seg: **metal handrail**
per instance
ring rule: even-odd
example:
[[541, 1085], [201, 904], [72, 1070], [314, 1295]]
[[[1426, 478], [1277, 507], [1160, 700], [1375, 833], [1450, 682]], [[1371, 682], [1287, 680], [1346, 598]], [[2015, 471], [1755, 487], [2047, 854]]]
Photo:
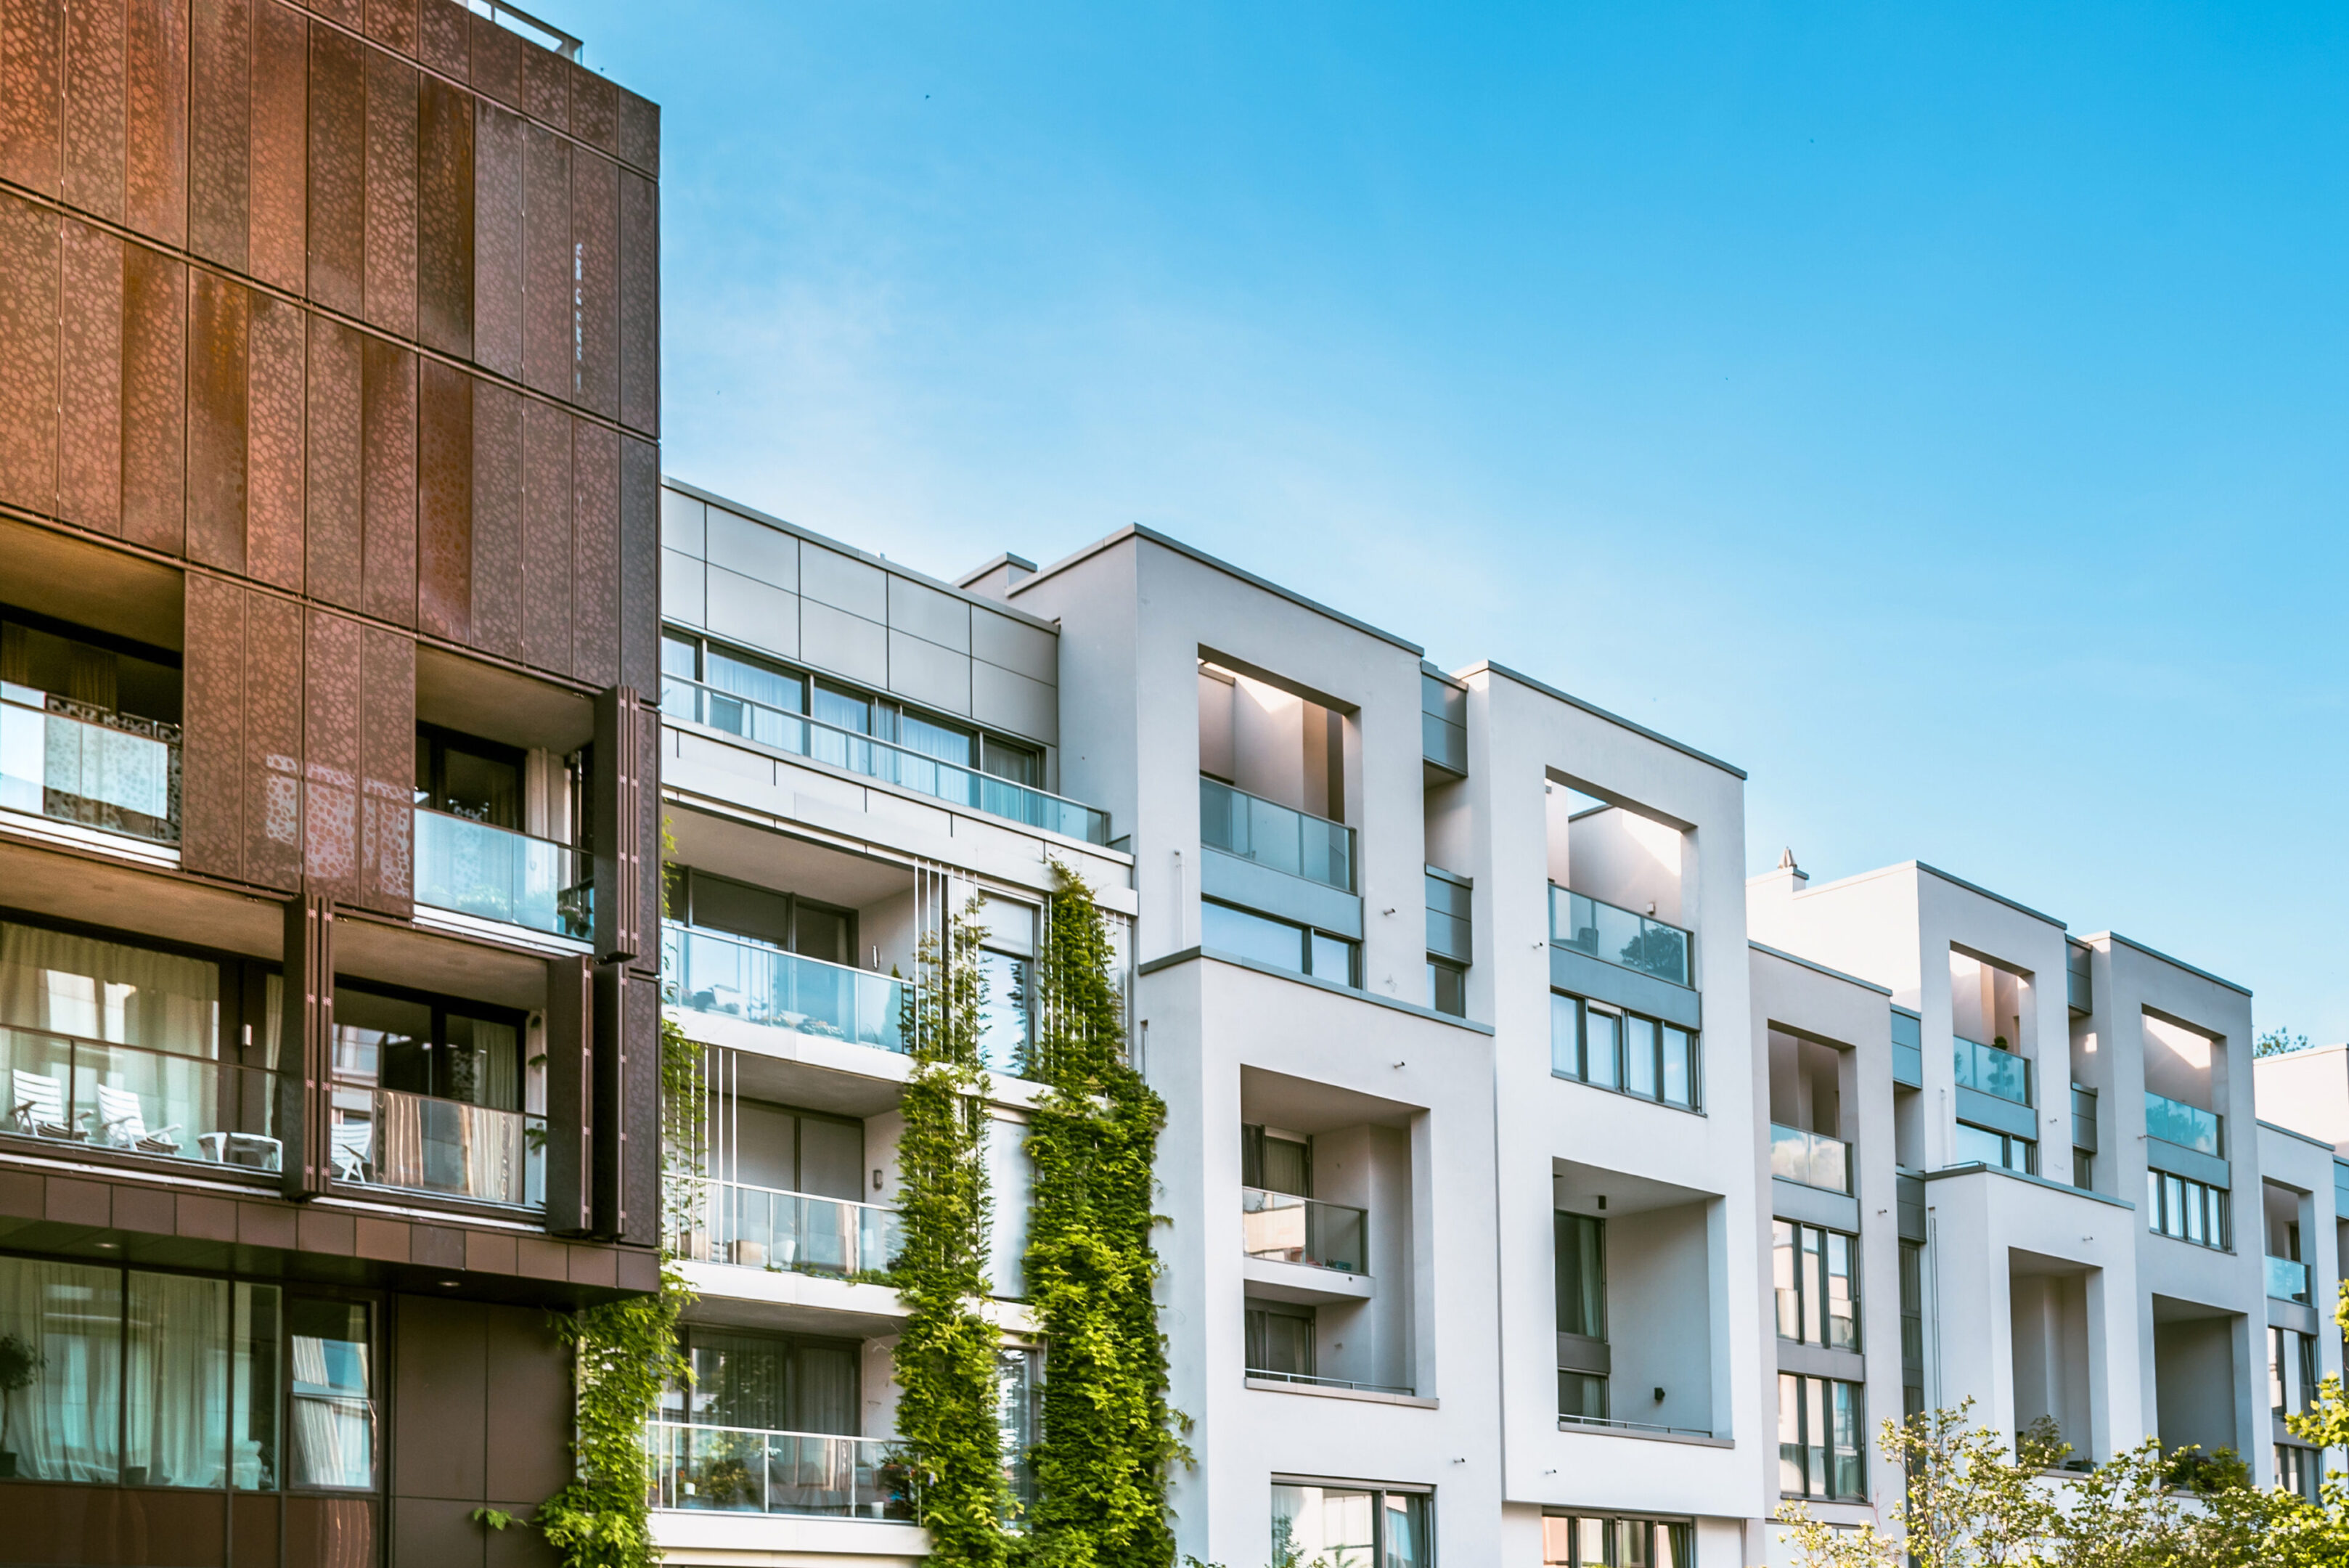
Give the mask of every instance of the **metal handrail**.
[[1557, 1418], [1560, 1428], [1579, 1427], [1621, 1429], [1710, 1438], [1714, 1435], [1709, 1428], [1696, 1428], [1629, 1421], [1606, 1417], [1597, 1417], [1560, 1414]]
[[[1109, 813], [1049, 791], [989, 774], [969, 763], [955, 763], [886, 740], [843, 728], [704, 682], [669, 674], [664, 677], [662, 709], [667, 717], [701, 725], [789, 757], [812, 760], [1009, 820], [1105, 846], [1109, 842]], [[714, 722], [705, 716], [707, 702], [713, 699], [766, 714], [801, 731], [804, 743], [797, 746]], [[1072, 832], [1052, 821], [1037, 820], [1046, 813], [1003, 808], [1032, 800], [1061, 808], [1055, 816], [1073, 815], [1081, 831]], [[860, 750], [897, 759], [885, 771], [876, 765], [858, 766], [854, 760]], [[940, 773], [960, 775], [970, 786], [957, 795], [936, 786]], [[815, 742], [820, 733], [839, 754], [839, 759], [819, 754]], [[680, 711], [679, 696], [689, 695], [689, 711]]]
[[1392, 1394], [1415, 1397], [1415, 1388], [1412, 1387], [1277, 1371], [1268, 1369], [1248, 1367], [1244, 1369], [1246, 1377], [1262, 1380], [1278, 1381], [1309, 1386], [1326, 1386], [1359, 1391]]

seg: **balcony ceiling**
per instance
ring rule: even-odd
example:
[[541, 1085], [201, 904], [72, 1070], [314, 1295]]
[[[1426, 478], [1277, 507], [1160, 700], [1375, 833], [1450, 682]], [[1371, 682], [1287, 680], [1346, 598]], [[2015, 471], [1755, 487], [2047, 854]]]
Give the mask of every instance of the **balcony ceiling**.
[[1266, 1125], [1309, 1136], [1363, 1125], [1406, 1127], [1420, 1108], [1329, 1085], [1245, 1066], [1241, 1070], [1242, 1121]]
[[808, 840], [709, 813], [678, 808], [668, 814], [678, 861], [701, 870], [844, 908], [862, 909], [912, 890], [915, 877], [909, 867], [816, 844]]
[[[1555, 1207], [1579, 1214], [1604, 1214], [1609, 1219], [1708, 1201], [1718, 1196], [1682, 1186], [1568, 1161], [1553, 1159], [1553, 1199]], [[1602, 1195], [1608, 1199], [1604, 1210], [1599, 1210], [1596, 1199]]]

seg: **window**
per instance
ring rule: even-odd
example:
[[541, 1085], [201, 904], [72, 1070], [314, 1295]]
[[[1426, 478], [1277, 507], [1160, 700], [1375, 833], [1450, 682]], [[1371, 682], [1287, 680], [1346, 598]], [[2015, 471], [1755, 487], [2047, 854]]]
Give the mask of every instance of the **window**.
[[2315, 1339], [2312, 1336], [2288, 1328], [2271, 1327], [2269, 1331], [2269, 1382], [2271, 1413], [2278, 1418], [2304, 1412], [2313, 1407], [2318, 1382]]
[[749, 941], [831, 963], [854, 967], [856, 949], [856, 912], [688, 867], [673, 867], [669, 871], [667, 896], [669, 915], [693, 927], [729, 934]]
[[1007, 1481], [1015, 1501], [1015, 1518], [1024, 1517], [1037, 1501], [1031, 1454], [1041, 1435], [1041, 1407], [1044, 1352], [1037, 1348], [1004, 1347], [997, 1351], [997, 1414], [999, 1452]]
[[1464, 966], [1445, 961], [1432, 958], [1427, 961], [1428, 1004], [1434, 1011], [1454, 1016], [1465, 1017], [1465, 970]]
[[859, 1343], [688, 1324], [679, 1329], [680, 1349], [694, 1375], [689, 1388], [672, 1385], [662, 1393], [660, 1418], [697, 1425], [817, 1435], [857, 1435], [862, 1426]]
[[1773, 1269], [1779, 1338], [1845, 1350], [1859, 1350], [1857, 1237], [1779, 1220], [1774, 1222]]
[[1551, 993], [1552, 1072], [1556, 1075], [1692, 1110], [1701, 1106], [1701, 1069], [1696, 1035], [1687, 1029], [1561, 992]]
[[2320, 1501], [2320, 1482], [2323, 1472], [2322, 1451], [2294, 1445], [2278, 1444], [2274, 1449], [2276, 1484], [2280, 1489], [2295, 1494], [2313, 1503]]
[[1432, 1563], [1431, 1496], [1425, 1492], [1367, 1487], [1354, 1488], [1275, 1481], [1272, 1488], [1270, 1562], [1289, 1568], [1425, 1568]]
[[[509, 1111], [523, 1109], [520, 1042], [523, 1015], [492, 1006], [338, 982], [335, 995], [334, 1075], [338, 1083], [360, 1085]], [[354, 1109], [364, 1109], [365, 1098], [352, 1102]]]
[[6, 1449], [15, 1457], [14, 1479], [179, 1489], [372, 1490], [376, 1483], [377, 1427], [371, 1305], [367, 1302], [292, 1293], [275, 1284], [0, 1256], [0, 1339], [18, 1340], [37, 1356], [29, 1382], [7, 1396]]
[[426, 724], [419, 724], [415, 741], [415, 803], [432, 810], [505, 829], [522, 831], [525, 827], [523, 801], [523, 753], [520, 749]]
[[1242, 1185], [1285, 1195], [1307, 1198], [1312, 1197], [1311, 1151], [1309, 1142], [1272, 1132], [1261, 1125], [1243, 1125]]
[[2036, 1144], [2032, 1140], [1961, 1122], [1955, 1127], [1954, 1164], [1972, 1163], [2036, 1175]]
[[1902, 1241], [1899, 1252], [1899, 1275], [1904, 1417], [1919, 1416], [1925, 1409], [1923, 1384], [1924, 1352], [1922, 1324], [1922, 1243]]
[[2164, 1172], [2148, 1168], [2147, 1209], [2149, 1230], [2198, 1245], [2223, 1251], [2231, 1247], [2227, 1190]]
[[1543, 1522], [1543, 1568], [1694, 1568], [1693, 1526], [1692, 1522], [1627, 1518], [1545, 1516]]
[[1312, 1307], [1249, 1297], [1246, 1302], [1245, 1335], [1246, 1371], [1247, 1376], [1313, 1381], [1315, 1366], [1315, 1318]]
[[2092, 1152], [2075, 1146], [2073, 1150], [2074, 1186], [2083, 1190], [2091, 1190], [2095, 1188], [2094, 1174], [2094, 1156]]
[[1860, 1384], [1781, 1373], [1779, 1376], [1779, 1413], [1780, 1489], [1783, 1496], [1864, 1500], [1864, 1414]]
[[1202, 939], [1204, 946], [1296, 973], [1305, 974], [1351, 988], [1360, 984], [1356, 971], [1357, 944], [1350, 940], [1228, 906], [1202, 899]]
[[1609, 1357], [1606, 1341], [1605, 1222], [1594, 1217], [1554, 1211], [1554, 1289], [1558, 1358], [1558, 1414], [1562, 1419], [1600, 1421], [1609, 1419]]

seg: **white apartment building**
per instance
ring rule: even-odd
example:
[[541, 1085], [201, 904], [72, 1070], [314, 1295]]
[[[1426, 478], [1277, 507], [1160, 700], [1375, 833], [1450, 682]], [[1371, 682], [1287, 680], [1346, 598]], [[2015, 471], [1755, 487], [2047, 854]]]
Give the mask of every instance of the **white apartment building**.
[[[898, 1008], [920, 933], [976, 892], [988, 908], [996, 1272], [1007, 1453], [1017, 1459], [1050, 1359], [1020, 1303], [1027, 973], [1054, 858], [1080, 869], [1121, 925], [1135, 1054], [1170, 1109], [1160, 1159], [1171, 1392], [1195, 1459], [1173, 1492], [1180, 1552], [1213, 1564], [1494, 1564], [1736, 1568], [1771, 1557], [1782, 1499], [1857, 1522], [1897, 1483], [1871, 1452], [1879, 1418], [1965, 1398], [2002, 1431], [2050, 1417], [2084, 1459], [2147, 1435], [2240, 1450], [2262, 1479], [2306, 1466], [2271, 1414], [2342, 1359], [2325, 1309], [2338, 1278], [2333, 1143], [2256, 1122], [2248, 992], [2116, 937], [2070, 938], [2058, 921], [1913, 863], [1813, 888], [1793, 863], [1749, 883], [1740, 771], [1504, 667], [1436, 670], [1414, 645], [1143, 528], [1127, 528], [1045, 569], [1006, 555], [949, 584], [672, 481], [664, 492], [664, 789], [677, 847], [663, 980], [669, 1015], [710, 1050], [709, 1214], [682, 1242], [699, 1299], [685, 1330], [699, 1383], [657, 1422], [659, 1542], [678, 1563], [888, 1564], [918, 1561], [926, 1542], [888, 1487], [896, 1293], [872, 1277], [888, 1256], [903, 1054]], [[2334, 1100], [2349, 1124], [2349, 1069], [2333, 1054]]]

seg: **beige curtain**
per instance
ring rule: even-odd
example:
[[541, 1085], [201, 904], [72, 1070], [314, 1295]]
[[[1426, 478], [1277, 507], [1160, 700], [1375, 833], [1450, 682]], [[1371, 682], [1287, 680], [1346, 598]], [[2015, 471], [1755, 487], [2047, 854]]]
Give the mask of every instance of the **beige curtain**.
[[218, 1032], [218, 965], [205, 961], [10, 922], [0, 922], [0, 1023], [216, 1059]]

